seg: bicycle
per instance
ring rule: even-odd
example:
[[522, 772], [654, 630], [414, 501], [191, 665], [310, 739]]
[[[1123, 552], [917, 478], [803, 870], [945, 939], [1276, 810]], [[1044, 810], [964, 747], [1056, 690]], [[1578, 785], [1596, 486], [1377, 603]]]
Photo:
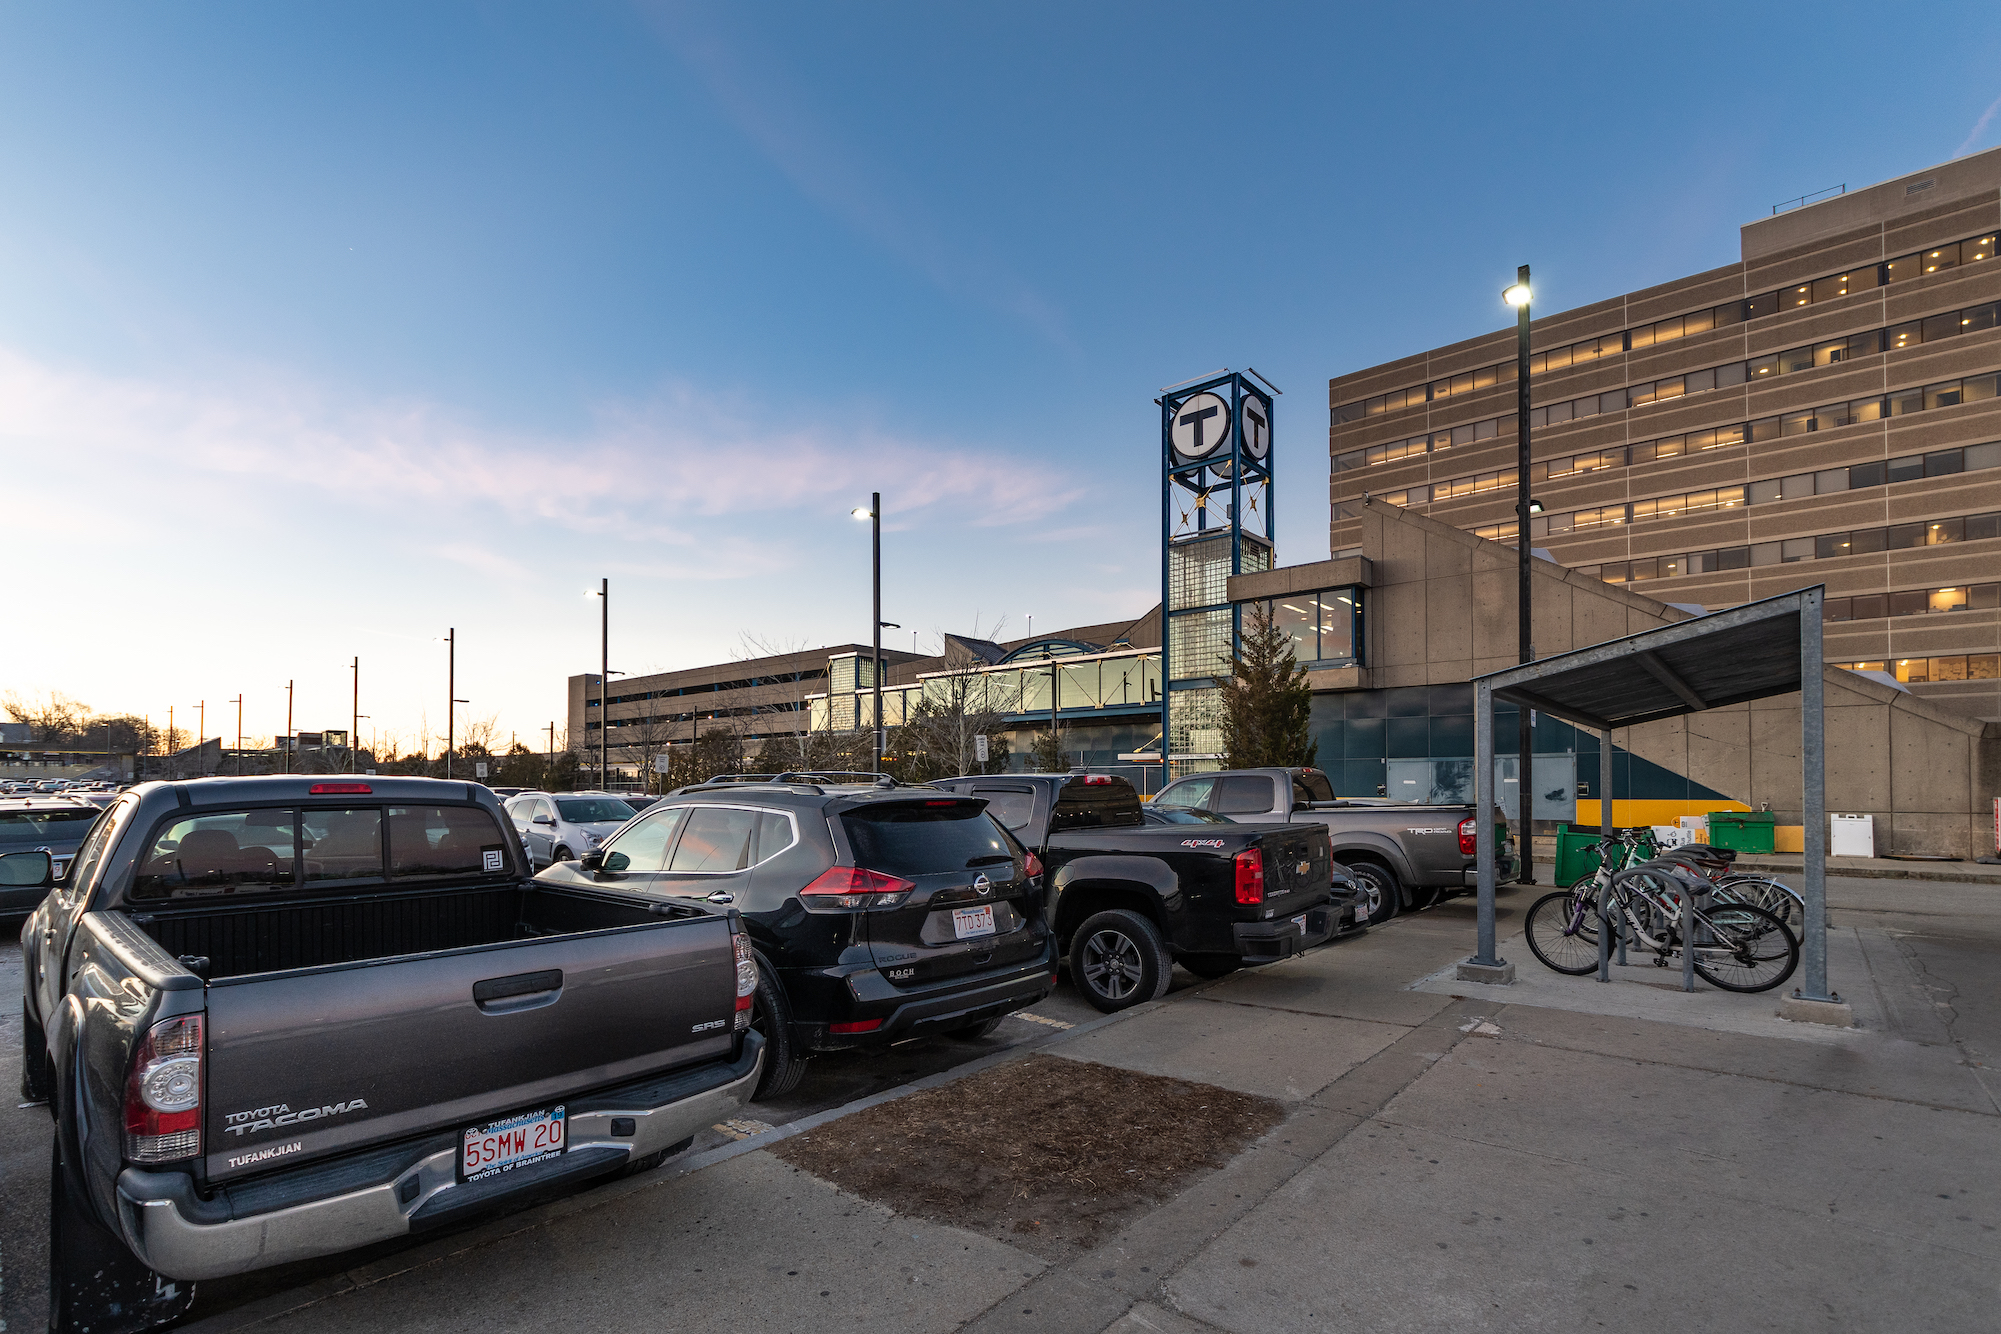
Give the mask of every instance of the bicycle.
[[1665, 967], [1670, 956], [1682, 953], [1685, 938], [1692, 940], [1694, 972], [1719, 989], [1743, 993], [1765, 992], [1784, 983], [1798, 967], [1800, 942], [1785, 922], [1767, 910], [1734, 900], [1697, 906], [1696, 897], [1715, 888], [1669, 861], [1640, 862], [1615, 871], [1608, 868], [1611, 843], [1627, 846], [1625, 839], [1601, 840], [1601, 869], [1591, 883], [1608, 903], [1601, 911], [1599, 894], [1579, 894], [1576, 886], [1544, 896], [1531, 906], [1525, 920], [1525, 936], [1536, 958], [1558, 973], [1580, 977], [1597, 969], [1599, 918], [1609, 929], [1622, 922], [1637, 945], [1655, 952], [1656, 966]]

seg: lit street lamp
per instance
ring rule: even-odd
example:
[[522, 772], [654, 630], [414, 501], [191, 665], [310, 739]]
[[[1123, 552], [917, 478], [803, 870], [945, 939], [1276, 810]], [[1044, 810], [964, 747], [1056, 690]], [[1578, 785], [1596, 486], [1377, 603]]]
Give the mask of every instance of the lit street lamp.
[[851, 511], [853, 517], [872, 522], [872, 625], [873, 753], [874, 759], [872, 772], [881, 774], [885, 739], [882, 710], [882, 663], [881, 632], [886, 624], [881, 617], [881, 589], [880, 492], [874, 492], [869, 507], [857, 507]]
[[[1531, 620], [1531, 515], [1541, 511], [1530, 495], [1530, 335], [1532, 294], [1529, 265], [1519, 266], [1517, 281], [1502, 292], [1503, 300], [1517, 311], [1517, 417], [1518, 473], [1516, 511], [1518, 566], [1518, 660], [1526, 664], [1534, 659]], [[1529, 708], [1518, 707], [1518, 774], [1517, 797], [1522, 835], [1521, 884], [1534, 884], [1534, 790], [1532, 774], [1533, 732]]]

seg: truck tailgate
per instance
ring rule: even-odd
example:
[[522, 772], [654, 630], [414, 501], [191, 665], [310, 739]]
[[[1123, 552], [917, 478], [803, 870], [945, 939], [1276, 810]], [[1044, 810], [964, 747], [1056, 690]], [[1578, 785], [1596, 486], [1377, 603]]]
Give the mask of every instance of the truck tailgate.
[[717, 916], [650, 923], [582, 934], [217, 981], [208, 990], [208, 1052], [204, 1152], [212, 1182], [557, 1103], [592, 1087], [727, 1054], [733, 1042], [735, 966], [727, 918]]
[[1304, 892], [1326, 893], [1333, 882], [1331, 844], [1327, 829], [1322, 824], [1301, 822], [1275, 826], [1259, 826], [1262, 834], [1258, 845], [1263, 855], [1266, 895], [1268, 899]]

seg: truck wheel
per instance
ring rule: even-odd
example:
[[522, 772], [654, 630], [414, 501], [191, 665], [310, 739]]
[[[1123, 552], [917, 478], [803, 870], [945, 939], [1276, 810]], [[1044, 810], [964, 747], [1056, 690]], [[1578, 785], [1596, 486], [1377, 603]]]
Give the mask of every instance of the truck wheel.
[[52, 1334], [133, 1334], [177, 1319], [193, 1304], [194, 1284], [173, 1281], [150, 1270], [132, 1254], [120, 1237], [113, 1236], [98, 1223], [84, 1195], [83, 1186], [64, 1159], [59, 1129], [52, 1146], [49, 1236], [48, 1327]]
[[1349, 875], [1363, 891], [1363, 903], [1368, 911], [1363, 921], [1367, 926], [1374, 927], [1395, 917], [1401, 909], [1400, 889], [1395, 875], [1389, 868], [1377, 863], [1360, 861], [1348, 864]]
[[754, 993], [751, 1025], [765, 1040], [762, 1075], [751, 1100], [759, 1101], [780, 1096], [793, 1090], [803, 1078], [807, 1068], [807, 1058], [797, 1048], [791, 1027], [791, 1011], [783, 992], [761, 959], [758, 965], [759, 979]]
[[1171, 976], [1172, 961], [1156, 925], [1140, 914], [1125, 908], [1099, 912], [1082, 923], [1073, 934], [1070, 956], [1071, 977], [1092, 1006], [1105, 1013], [1115, 1012], [1157, 998], [1166, 992]]
[[23, 1031], [21, 1057], [22, 1066], [20, 1092], [23, 1101], [32, 1104], [47, 1103], [50, 1099], [50, 1083], [44, 1035], [42, 1028], [29, 1009], [25, 996], [23, 1002]]

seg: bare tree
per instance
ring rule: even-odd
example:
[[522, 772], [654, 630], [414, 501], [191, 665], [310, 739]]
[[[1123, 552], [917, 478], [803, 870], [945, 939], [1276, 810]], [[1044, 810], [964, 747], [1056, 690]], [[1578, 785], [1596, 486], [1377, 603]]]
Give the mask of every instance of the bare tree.
[[[755, 746], [758, 769], [771, 772], [830, 767], [823, 756], [826, 751], [825, 732], [814, 733], [809, 697], [826, 691], [824, 659], [818, 668], [803, 663], [789, 670], [759, 673], [760, 684], [776, 687], [775, 700], [723, 721], [736, 733], [746, 753]], [[809, 650], [804, 640], [780, 640], [743, 632], [732, 658], [737, 661], [798, 656]]]
[[621, 760], [638, 765], [644, 790], [651, 792], [655, 785], [654, 763], [657, 756], [668, 753], [676, 728], [672, 719], [657, 712], [657, 701], [647, 699], [643, 715], [622, 720], [618, 748]]
[[961, 645], [948, 638], [945, 653], [946, 673], [929, 677], [919, 701], [909, 710], [905, 724], [897, 730], [893, 749], [903, 760], [902, 776], [916, 780], [970, 773], [979, 768], [976, 737], [989, 736], [989, 768], [1006, 758], [1005, 744], [999, 735], [1015, 702], [1007, 697], [1006, 687], [991, 675], [975, 670], [984, 663]]

